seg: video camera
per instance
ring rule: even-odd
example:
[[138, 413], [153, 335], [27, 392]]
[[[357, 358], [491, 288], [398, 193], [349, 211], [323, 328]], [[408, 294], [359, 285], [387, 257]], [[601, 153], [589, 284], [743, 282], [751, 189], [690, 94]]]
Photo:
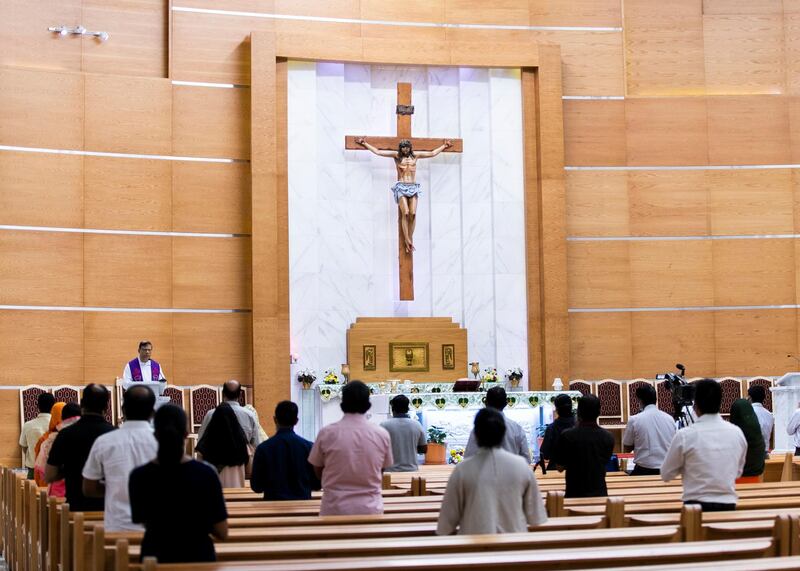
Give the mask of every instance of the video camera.
[[[665, 380], [668, 382], [667, 386], [671, 393], [673, 408], [673, 416], [677, 421], [681, 421], [683, 425], [687, 425], [694, 420], [691, 417], [691, 410], [694, 404], [695, 386], [685, 381], [685, 367], [679, 363], [675, 366], [681, 373], [667, 373], [655, 375], [657, 380]], [[687, 410], [689, 417], [687, 419]]]

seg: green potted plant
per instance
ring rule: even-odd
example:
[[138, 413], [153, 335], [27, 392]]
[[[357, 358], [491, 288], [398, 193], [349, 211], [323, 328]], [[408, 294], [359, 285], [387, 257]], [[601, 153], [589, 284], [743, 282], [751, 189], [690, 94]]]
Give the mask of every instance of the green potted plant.
[[447, 434], [445, 430], [432, 424], [428, 429], [427, 448], [425, 459], [425, 464], [436, 464], [441, 465], [446, 464], [446, 442]]

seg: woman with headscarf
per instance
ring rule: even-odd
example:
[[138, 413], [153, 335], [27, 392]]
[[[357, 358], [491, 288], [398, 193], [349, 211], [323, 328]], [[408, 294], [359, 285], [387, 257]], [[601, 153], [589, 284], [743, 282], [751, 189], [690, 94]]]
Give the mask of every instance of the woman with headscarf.
[[[39, 487], [47, 486], [44, 476], [45, 469], [50, 450], [59, 431], [77, 421], [80, 417], [80, 406], [76, 403], [57, 402], [51, 410], [51, 417], [48, 431], [36, 442], [35, 449], [36, 458], [34, 468], [34, 479]], [[61, 479], [49, 485], [47, 495], [55, 497], [65, 497], [65, 481]]]
[[230, 404], [224, 402], [216, 408], [202, 437], [195, 448], [199, 458], [216, 467], [219, 474], [223, 488], [240, 488], [245, 486], [245, 471], [249, 458], [246, 437]]
[[765, 466], [765, 446], [758, 419], [750, 402], [745, 399], [737, 399], [731, 407], [730, 422], [741, 429], [747, 442], [747, 450], [744, 469], [741, 477], [737, 479], [735, 483], [756, 483], [761, 481]]

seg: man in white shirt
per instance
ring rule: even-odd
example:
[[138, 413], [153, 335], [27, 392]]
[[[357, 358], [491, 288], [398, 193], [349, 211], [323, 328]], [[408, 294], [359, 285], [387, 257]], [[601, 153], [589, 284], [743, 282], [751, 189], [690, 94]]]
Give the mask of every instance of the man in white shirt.
[[748, 390], [748, 395], [758, 419], [765, 445], [765, 449], [767, 457], [769, 456], [771, 434], [774, 426], [774, 418], [771, 412], [764, 407], [763, 403], [766, 397], [766, 390], [763, 386], [757, 385], [753, 385]]
[[83, 469], [83, 494], [88, 497], [105, 498], [104, 525], [106, 531], [140, 531], [144, 529], [141, 525], [132, 523], [128, 486], [129, 477], [134, 468], [148, 463], [157, 456], [158, 446], [150, 423], [155, 403], [154, 393], [148, 388], [143, 386], [133, 386], [125, 392], [123, 407], [125, 419], [119, 430], [115, 430], [99, 437], [95, 440]]
[[[513, 454], [520, 455], [529, 465], [531, 461], [530, 450], [525, 432], [521, 425], [504, 415], [506, 429], [502, 444], [502, 448]], [[496, 410], [502, 412], [507, 404], [507, 396], [504, 387], [493, 387], [486, 392], [485, 402], [485, 406]], [[470, 433], [464, 454], [464, 459], [477, 454], [479, 447], [476, 440], [474, 428]]]
[[24, 423], [22, 427], [19, 442], [24, 458], [24, 465], [28, 471], [27, 475], [28, 479], [33, 479], [35, 459], [35, 445], [44, 433], [48, 432], [51, 418], [51, 410], [55, 403], [55, 397], [50, 393], [40, 393], [37, 399], [37, 406], [39, 413], [36, 417]]
[[152, 351], [153, 347], [151, 341], [141, 341], [139, 344], [138, 357], [127, 363], [123, 371], [123, 379], [128, 382], [134, 381], [139, 382], [166, 381], [163, 369], [158, 362], [151, 359]]
[[734, 481], [742, 474], [747, 450], [747, 443], [741, 429], [723, 419], [719, 414], [722, 396], [720, 385], [712, 379], [704, 379], [695, 383], [695, 398], [694, 409], [698, 419], [690, 426], [678, 431], [673, 439], [661, 468], [661, 478], [666, 482], [681, 474], [683, 481], [683, 500], [685, 504], [700, 504], [703, 511], [722, 511], [735, 510], [737, 498]]
[[440, 535], [512, 533], [527, 532], [529, 525], [541, 525], [548, 520], [536, 479], [528, 463], [515, 454], [510, 453], [502, 448], [505, 429], [504, 415], [494, 408], [486, 407], [477, 413], [474, 424], [474, 432], [479, 448], [476, 454], [466, 459], [456, 467], [449, 479], [441, 507], [436, 533]]
[[623, 435], [623, 444], [625, 452], [633, 451], [635, 466], [631, 476], [644, 475], [658, 475], [668, 448], [676, 432], [676, 425], [674, 420], [671, 416], [656, 407], [656, 392], [652, 385], [643, 385], [636, 389], [636, 397], [641, 402], [642, 411], [630, 417]]
[[[787, 425], [787, 434], [793, 438], [795, 449], [795, 456], [800, 456], [800, 408], [798, 408], [791, 417]], [[800, 407], [800, 403], [797, 405]]]
[[[222, 385], [222, 400], [231, 406], [236, 416], [248, 442], [252, 446], [253, 450], [260, 444], [261, 440], [258, 421], [255, 415], [247, 409], [241, 406], [239, 399], [241, 395], [241, 386], [239, 382], [235, 380], [230, 380]], [[202, 437], [207, 427], [214, 412], [214, 409], [207, 411], [198, 433], [198, 442]]]

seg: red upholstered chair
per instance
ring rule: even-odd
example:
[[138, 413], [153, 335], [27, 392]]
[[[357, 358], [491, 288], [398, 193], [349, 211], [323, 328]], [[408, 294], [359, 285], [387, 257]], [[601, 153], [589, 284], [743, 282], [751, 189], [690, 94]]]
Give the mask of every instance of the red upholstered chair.
[[773, 380], [765, 377], [757, 377], [751, 379], [746, 382], [746, 388], [748, 391], [751, 386], [763, 386], [766, 392], [766, 396], [763, 404], [764, 408], [771, 412], [772, 412], [772, 393], [769, 389], [774, 386]]
[[170, 403], [175, 405], [185, 410], [184, 403], [184, 394], [183, 389], [173, 386], [167, 386], [163, 392], [163, 396], [170, 398]]
[[663, 380], [656, 383], [657, 403], [657, 407], [662, 411], [672, 416], [675, 413], [672, 401], [672, 393], [670, 389], [670, 382]]
[[597, 395], [600, 401], [600, 415], [597, 422], [602, 426], [609, 427], [620, 427], [624, 426], [623, 415], [623, 394], [621, 382], [608, 379], [602, 381], [597, 384]]
[[245, 386], [241, 386], [241, 391], [239, 396], [238, 401], [241, 406], [245, 406], [250, 403], [249, 392], [249, 388]]
[[626, 384], [627, 392], [627, 414], [626, 419], [628, 419], [632, 416], [642, 411], [641, 404], [636, 396], [636, 391], [639, 387], [647, 385], [654, 386], [654, 382], [644, 379], [636, 379]]
[[728, 377], [719, 380], [722, 393], [722, 401], [720, 409], [720, 413], [722, 416], [727, 418], [730, 414], [732, 404], [736, 400], [742, 398], [742, 381], [739, 379]]
[[26, 422], [37, 417], [39, 413], [38, 406], [38, 398], [40, 394], [51, 392], [50, 387], [36, 385], [29, 385], [20, 389], [20, 414], [21, 426]]
[[52, 391], [56, 402], [73, 403], [80, 403], [82, 387], [70, 386], [60, 386], [56, 387], [53, 387]]
[[578, 391], [584, 396], [592, 394], [592, 385], [588, 382], [578, 379], [569, 382], [569, 390], [574, 391]]
[[220, 388], [208, 385], [198, 385], [190, 388], [190, 406], [191, 428], [193, 433], [198, 431], [207, 412], [217, 407], [220, 401]]

